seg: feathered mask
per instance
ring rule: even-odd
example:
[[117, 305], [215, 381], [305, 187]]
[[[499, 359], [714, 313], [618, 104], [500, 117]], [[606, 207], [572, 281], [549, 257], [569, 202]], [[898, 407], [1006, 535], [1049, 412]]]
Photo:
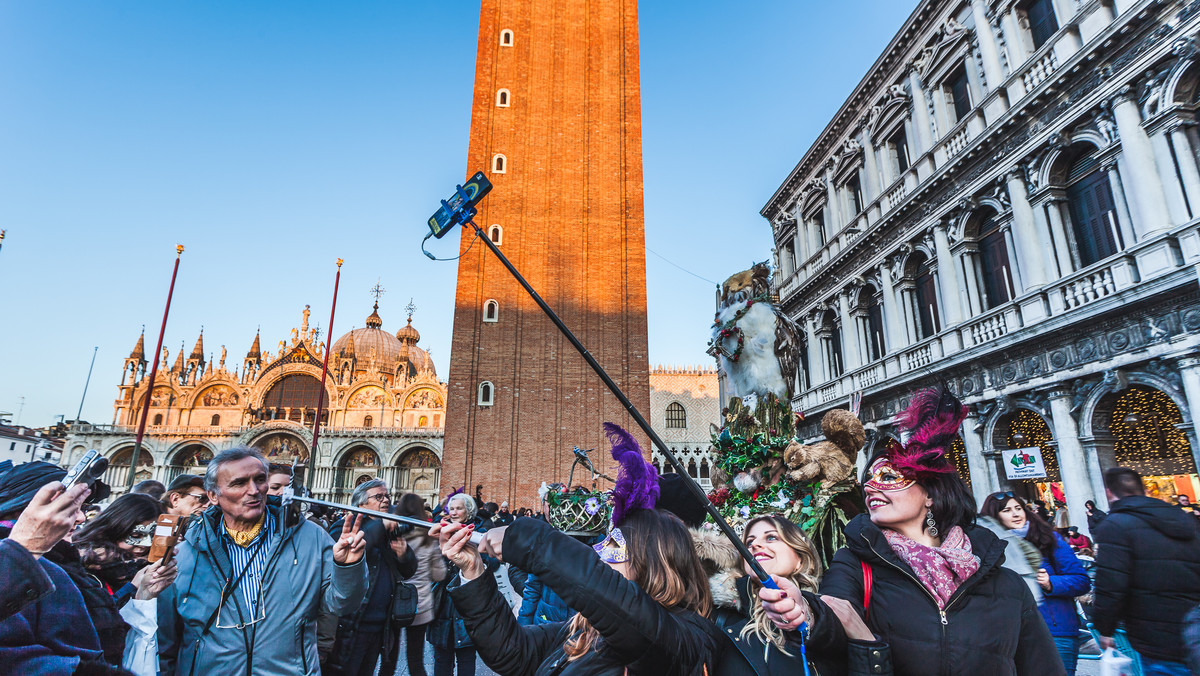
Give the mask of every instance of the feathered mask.
[[619, 527], [628, 514], [638, 509], [655, 509], [660, 495], [657, 469], [645, 460], [639, 444], [627, 431], [612, 423], [604, 423], [604, 430], [612, 446], [612, 456], [619, 464], [618, 475], [612, 493], [612, 528], [604, 541], [593, 547], [601, 559], [609, 563], [620, 563], [627, 560], [625, 541]]
[[907, 447], [894, 440], [889, 441], [885, 454], [872, 464], [870, 478], [865, 485], [880, 490], [904, 490], [919, 478], [956, 472], [949, 458], [949, 450], [967, 413], [967, 408], [945, 387], [917, 391], [909, 405], [897, 418], [897, 426], [912, 433]]

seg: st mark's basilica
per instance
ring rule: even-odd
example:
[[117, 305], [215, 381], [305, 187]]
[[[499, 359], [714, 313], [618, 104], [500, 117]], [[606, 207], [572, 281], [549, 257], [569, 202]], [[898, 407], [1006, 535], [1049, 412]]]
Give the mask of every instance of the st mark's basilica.
[[[228, 367], [224, 345], [218, 361], [206, 357], [203, 332], [187, 356], [181, 349], [170, 363], [165, 347], [148, 410], [146, 432], [136, 470], [136, 480], [153, 478], [166, 483], [183, 472], [202, 474], [207, 461], [218, 451], [240, 445], [259, 447], [271, 462], [308, 466], [307, 484], [318, 498], [345, 500], [358, 482], [380, 476], [396, 491], [413, 491], [432, 501], [437, 496], [443, 443], [446, 385], [439, 380], [428, 352], [417, 345], [421, 336], [413, 324], [410, 304], [407, 324], [394, 332], [384, 330], [377, 301], [363, 328], [356, 328], [337, 339], [331, 347], [317, 458], [309, 458], [325, 348], [316, 329], [309, 326], [310, 309], [305, 305], [298, 324], [273, 352], [264, 350], [256, 333], [240, 369]], [[106, 480], [119, 492], [126, 487], [138, 422], [150, 386], [148, 361], [143, 334], [124, 363], [112, 425], [76, 424], [67, 442], [65, 464], [73, 463], [92, 447], [111, 460]]]

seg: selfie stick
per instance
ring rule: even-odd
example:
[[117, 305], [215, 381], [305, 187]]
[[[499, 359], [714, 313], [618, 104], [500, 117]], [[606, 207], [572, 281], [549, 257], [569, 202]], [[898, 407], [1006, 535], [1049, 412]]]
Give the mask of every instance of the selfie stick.
[[[313, 498], [294, 495], [287, 496], [286, 491], [282, 499], [282, 503], [285, 507], [291, 502], [299, 502], [322, 506], [377, 518], [394, 521], [421, 528], [431, 528], [435, 523], [411, 517], [376, 511]], [[473, 545], [478, 546], [483, 538], [484, 533], [471, 533], [470, 540]]]
[[[684, 483], [696, 499], [702, 503], [719, 528], [735, 547], [753, 573], [765, 587], [778, 590], [777, 586], [711, 502], [701, 487], [687, 472], [686, 468], [654, 431], [649, 423], [588, 350], [484, 232], [472, 219], [478, 213], [474, 206], [492, 186], [488, 184], [475, 195], [466, 193], [462, 185], [457, 186], [457, 191], [450, 201], [441, 200], [442, 209], [431, 220], [431, 230], [439, 237], [455, 224], [470, 225], [479, 239], [488, 247], [580, 354], [668, 461], [679, 475], [685, 479]], [[448, 221], [435, 228], [433, 220], [446, 217]], [[478, 182], [482, 177], [482, 173], [477, 173], [471, 182]]]

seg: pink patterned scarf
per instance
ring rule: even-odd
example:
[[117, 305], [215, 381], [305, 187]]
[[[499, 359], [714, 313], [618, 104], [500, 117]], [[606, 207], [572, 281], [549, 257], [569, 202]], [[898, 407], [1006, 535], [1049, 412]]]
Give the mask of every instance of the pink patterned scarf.
[[955, 526], [949, 532], [939, 547], [929, 547], [918, 543], [891, 529], [882, 529], [893, 551], [913, 569], [921, 583], [933, 596], [940, 610], [944, 610], [946, 603], [962, 583], [980, 568], [980, 560], [972, 554], [971, 542], [961, 527]]

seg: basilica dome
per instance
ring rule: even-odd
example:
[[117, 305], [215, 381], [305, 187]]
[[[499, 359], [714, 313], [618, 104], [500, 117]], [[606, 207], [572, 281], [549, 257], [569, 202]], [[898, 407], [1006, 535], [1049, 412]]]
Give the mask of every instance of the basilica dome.
[[397, 373], [401, 364], [405, 364], [407, 377], [411, 378], [426, 368], [436, 375], [433, 363], [426, 351], [416, 345], [421, 335], [412, 325], [410, 315], [407, 324], [394, 335], [382, 329], [382, 321], [376, 304], [366, 322], [366, 327], [352, 330], [333, 343], [331, 355], [332, 359], [354, 359], [356, 363], [355, 371], [365, 371], [371, 364], [372, 358], [380, 371], [386, 373]]

